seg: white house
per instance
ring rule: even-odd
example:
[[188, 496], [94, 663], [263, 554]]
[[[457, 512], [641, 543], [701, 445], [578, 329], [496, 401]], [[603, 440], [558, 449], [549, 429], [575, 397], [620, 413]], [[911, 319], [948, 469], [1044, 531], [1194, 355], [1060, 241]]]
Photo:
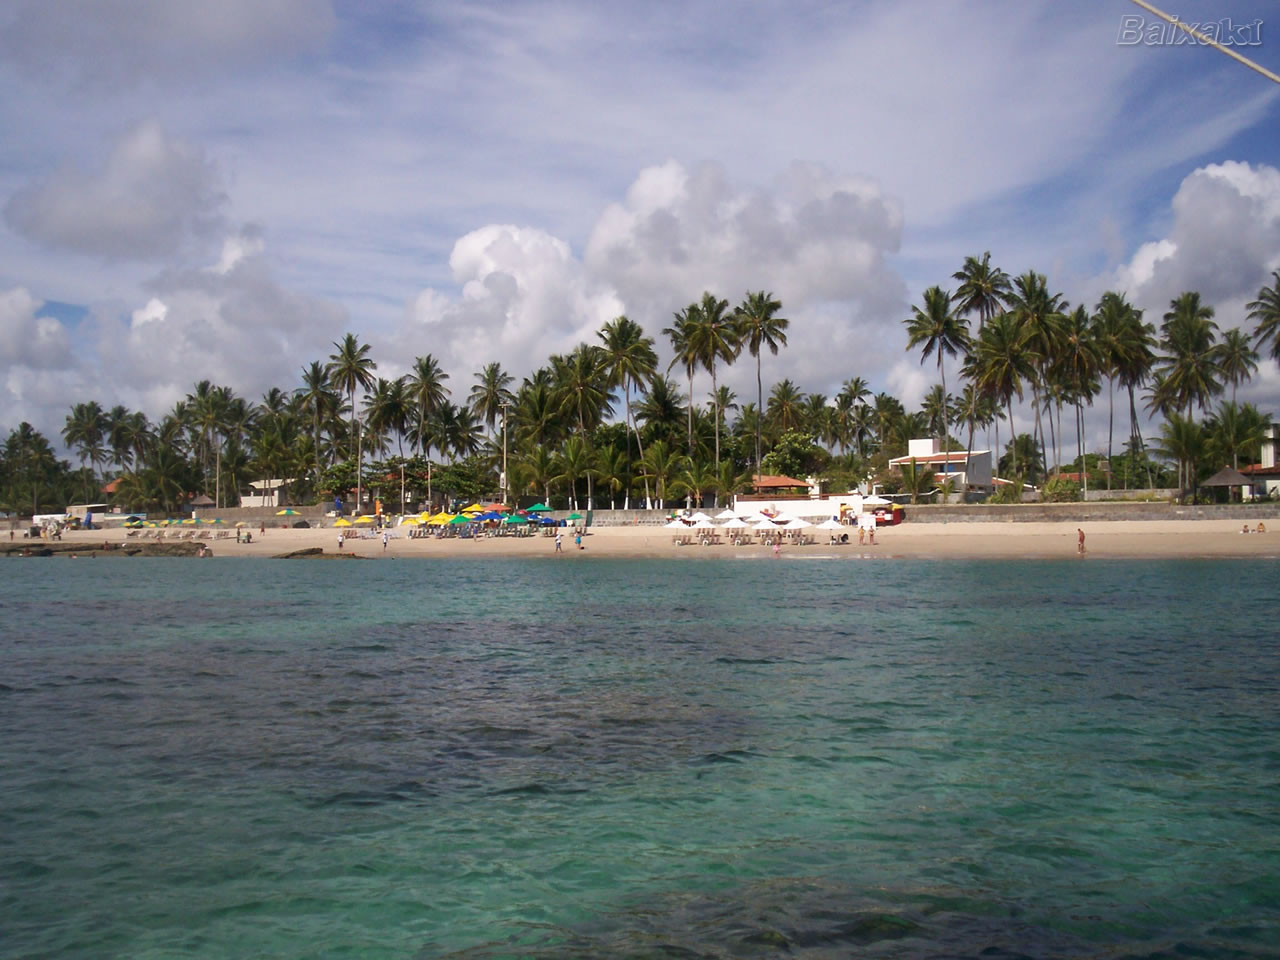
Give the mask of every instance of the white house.
[[241, 495], [240, 500], [241, 507], [279, 507], [280, 490], [285, 486], [295, 481], [291, 479], [267, 479], [258, 481], [251, 481], [248, 486], [256, 492], [251, 495]]
[[900, 469], [914, 460], [918, 467], [928, 467], [934, 471], [939, 486], [947, 480], [954, 480], [956, 493], [968, 493], [989, 494], [993, 489], [992, 456], [990, 450], [958, 451], [944, 451], [936, 438], [910, 439], [907, 455], [889, 460], [890, 466]]

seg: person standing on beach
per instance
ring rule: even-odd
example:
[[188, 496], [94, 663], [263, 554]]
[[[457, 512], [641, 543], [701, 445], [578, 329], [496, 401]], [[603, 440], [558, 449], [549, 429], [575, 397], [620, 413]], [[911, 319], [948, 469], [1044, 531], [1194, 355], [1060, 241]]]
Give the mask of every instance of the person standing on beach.
[[555, 553], [558, 554], [562, 553], [562, 534], [558, 531], [555, 536]]
[[337, 538], [338, 550], [340, 552], [342, 552], [344, 544], [344, 534], [340, 531]]
[[1086, 536], [1082, 528], [1078, 528], [1078, 555], [1083, 556], [1086, 552], [1085, 542], [1086, 540]]
[[582, 536], [581, 531], [577, 531], [575, 535], [575, 543], [578, 549], [580, 550], [584, 549], [582, 545]]
[[388, 542], [388, 532], [384, 529], [382, 533], [382, 545], [384, 556], [387, 550]]

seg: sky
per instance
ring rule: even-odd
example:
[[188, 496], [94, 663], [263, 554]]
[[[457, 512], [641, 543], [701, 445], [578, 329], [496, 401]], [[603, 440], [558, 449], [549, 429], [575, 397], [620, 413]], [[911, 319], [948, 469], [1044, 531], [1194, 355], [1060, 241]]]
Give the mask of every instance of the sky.
[[[482, 364], [496, 360], [519, 379], [624, 312], [659, 340], [674, 313], [709, 290], [736, 305], [748, 290], [771, 290], [791, 322], [788, 347], [764, 362], [765, 385], [785, 377], [828, 397], [855, 375], [915, 406], [937, 378], [935, 362], [907, 352], [903, 321], [931, 284], [950, 288], [965, 257], [986, 252], [1010, 275], [1038, 270], [1069, 302], [1092, 307], [1105, 289], [1122, 290], [1156, 322], [1179, 292], [1199, 289], [1223, 328], [1253, 329], [1244, 307], [1280, 267], [1280, 86], [1203, 45], [1119, 41], [1158, 23], [1129, 0], [1065, 4], [1048, 0], [864, 0], [778, 3], [350, 2], [343, 0], [9, 0], [0, 11], [0, 331], [0, 430], [27, 420], [56, 440], [72, 403], [123, 404], [157, 419], [204, 378], [256, 400], [272, 385], [288, 389], [349, 330], [370, 345], [381, 376], [405, 374], [416, 356], [435, 354], [462, 401]], [[1243, 54], [1280, 73], [1280, 12], [1263, 0], [1163, 0], [1166, 11], [1240, 39]], [[1280, 415], [1280, 366], [1267, 359], [1240, 398]], [[754, 362], [741, 362], [719, 376], [745, 401], [754, 399]], [[1088, 417], [1090, 446], [1105, 445], [1105, 394]], [[694, 389], [700, 403], [711, 388], [705, 375]]]

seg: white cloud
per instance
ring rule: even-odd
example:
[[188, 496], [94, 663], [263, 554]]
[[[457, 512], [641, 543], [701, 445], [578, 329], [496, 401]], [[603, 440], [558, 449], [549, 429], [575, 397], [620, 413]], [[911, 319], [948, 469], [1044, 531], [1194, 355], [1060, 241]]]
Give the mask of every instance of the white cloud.
[[26, 289], [16, 288], [0, 293], [0, 365], [27, 368], [35, 371], [60, 369], [69, 366], [72, 360], [70, 339], [64, 326], [55, 318], [36, 316], [41, 305]]
[[1270, 272], [1280, 267], [1280, 171], [1274, 167], [1229, 161], [1199, 168], [1184, 179], [1172, 201], [1172, 223], [1166, 236], [1141, 245], [1129, 262], [1119, 268], [1109, 282], [1113, 288], [1123, 290], [1158, 323], [1170, 301], [1186, 290], [1200, 291], [1203, 301], [1215, 307], [1220, 327], [1249, 326], [1244, 307], [1270, 279]]
[[5, 219], [15, 231], [46, 247], [99, 256], [111, 260], [166, 258], [183, 249], [192, 237], [207, 235], [219, 222], [219, 209], [225, 200], [215, 168], [201, 151], [167, 136], [158, 123], [148, 121], [132, 129], [117, 141], [102, 167], [91, 172], [66, 166], [16, 192], [4, 207]]

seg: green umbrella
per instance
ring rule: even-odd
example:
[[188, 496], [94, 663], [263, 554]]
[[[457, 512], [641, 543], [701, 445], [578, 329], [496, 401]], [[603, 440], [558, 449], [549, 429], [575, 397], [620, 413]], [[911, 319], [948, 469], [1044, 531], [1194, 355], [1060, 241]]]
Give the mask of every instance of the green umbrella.
[[579, 520], [583, 519], [582, 515], [576, 512], [569, 515], [566, 519], [570, 521]]
[[451, 525], [457, 525], [472, 522], [472, 518], [462, 514], [459, 514], [452, 519], [449, 523]]
[[281, 510], [276, 513], [277, 516], [292, 516], [299, 515], [298, 511], [293, 510], [292, 508], [286, 508]]
[[543, 512], [548, 512], [552, 509], [543, 503], [538, 503], [528, 508], [526, 512], [532, 513]]
[[529, 522], [527, 518], [516, 515], [505, 518], [504, 522], [510, 525], [525, 524]]

